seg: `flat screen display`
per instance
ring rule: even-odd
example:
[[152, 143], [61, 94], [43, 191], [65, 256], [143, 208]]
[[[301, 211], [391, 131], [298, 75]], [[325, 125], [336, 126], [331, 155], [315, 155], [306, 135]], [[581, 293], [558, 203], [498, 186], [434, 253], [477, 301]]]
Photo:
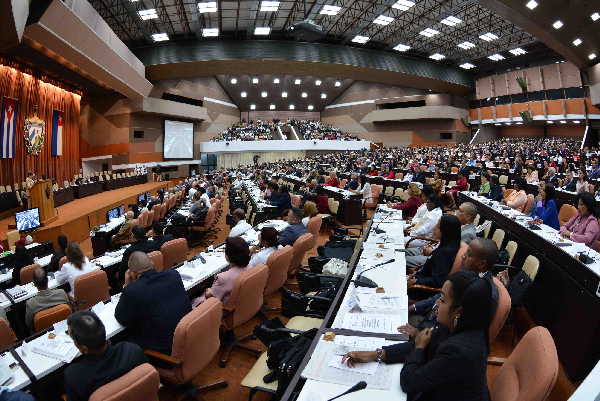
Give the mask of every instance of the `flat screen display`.
[[138, 203], [141, 204], [146, 202], [146, 195], [144, 192], [143, 194], [139, 194], [138, 197]]
[[120, 217], [120, 208], [114, 208], [107, 211], [107, 220], [110, 221], [119, 217]]
[[164, 120], [164, 137], [163, 150], [165, 159], [193, 159], [193, 150], [194, 128], [193, 123], [180, 121], [168, 120]]
[[16, 221], [17, 231], [26, 231], [34, 229], [40, 227], [39, 208], [33, 208], [31, 209], [16, 213], [15, 217]]

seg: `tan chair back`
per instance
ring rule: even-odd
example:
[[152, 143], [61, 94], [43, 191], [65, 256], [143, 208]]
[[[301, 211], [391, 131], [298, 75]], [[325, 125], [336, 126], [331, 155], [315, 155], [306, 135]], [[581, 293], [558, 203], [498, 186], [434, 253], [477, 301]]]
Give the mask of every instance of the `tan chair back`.
[[81, 310], [89, 308], [102, 301], [110, 298], [107, 274], [102, 270], [98, 270], [83, 274], [77, 277], [74, 282], [74, 296], [78, 309]]
[[66, 304], [60, 304], [53, 307], [40, 311], [35, 314], [33, 318], [34, 330], [37, 332], [44, 330], [50, 327], [56, 323], [64, 320], [68, 318], [72, 312], [72, 310], [70, 306]]
[[493, 381], [490, 391], [491, 401], [545, 401], [552, 391], [557, 379], [559, 366], [556, 348], [552, 336], [546, 328], [538, 326], [529, 330], [521, 340], [503, 365]]
[[14, 250], [16, 246], [16, 242], [20, 240], [20, 234], [18, 230], [7, 231], [7, 238], [8, 248], [12, 250]]
[[502, 245], [504, 240], [505, 234], [504, 230], [500, 229], [496, 229], [492, 237], [492, 241], [494, 241], [496, 243], [497, 247], [499, 250], [502, 249]]
[[514, 241], [509, 241], [506, 246], [505, 249], [507, 252], [509, 257], [508, 261], [508, 265], [511, 265], [515, 255], [518, 248], [518, 244]]
[[17, 341], [17, 337], [7, 321], [0, 317], [0, 350], [5, 349], [12, 345]]
[[153, 224], [154, 220], [155, 213], [154, 210], [150, 210], [152, 211], [148, 211], [147, 223], [147, 227], [151, 226]]
[[297, 239], [293, 245], [293, 256], [292, 260], [290, 264], [290, 273], [294, 273], [297, 268], [302, 264], [303, 259], [306, 252], [311, 249], [314, 244], [314, 236], [310, 233], [306, 233], [301, 236]]
[[505, 323], [511, 309], [511, 299], [509, 294], [502, 282], [495, 277], [494, 276], [493, 282], [497, 289], [498, 293], [498, 302], [495, 314], [490, 324], [488, 332], [489, 336], [489, 342], [491, 345], [503, 327]]
[[160, 379], [157, 371], [151, 364], [145, 363], [138, 366], [119, 378], [102, 386], [93, 392], [88, 401], [159, 401], [158, 392], [160, 385]]
[[577, 208], [572, 205], [567, 204], [563, 204], [560, 209], [558, 216], [559, 222], [560, 225], [563, 226], [573, 217], [578, 214]]
[[322, 223], [322, 217], [318, 216], [313, 216], [315, 217], [310, 218], [307, 225], [307, 231], [313, 235], [315, 240], [318, 236]]
[[540, 263], [538, 258], [532, 255], [529, 255], [525, 260], [523, 264], [522, 270], [528, 275], [532, 282], [533, 281], [534, 281], [538, 272]]
[[22, 285], [33, 282], [33, 276], [35, 269], [36, 269], [41, 266], [38, 264], [34, 264], [23, 267], [20, 272], [20, 284]]
[[183, 262], [187, 259], [187, 254], [189, 250], [186, 238], [179, 238], [164, 243], [161, 247], [160, 250], [163, 256], [163, 269], [166, 270], [172, 268], [176, 264]]
[[163, 254], [159, 251], [154, 251], [149, 253], [148, 254], [148, 255], [152, 262], [155, 270], [159, 272], [163, 271], [164, 269], [164, 263]]
[[290, 265], [294, 254], [292, 246], [287, 245], [287, 246], [272, 253], [267, 260], [266, 263], [269, 269], [269, 276], [265, 287], [264, 294], [266, 296], [274, 293], [281, 288], [282, 288], [286, 281]]
[[226, 324], [228, 328], [233, 329], [247, 322], [256, 315], [263, 305], [264, 300], [263, 295], [269, 276], [269, 270], [266, 264], [261, 264], [247, 269], [239, 275], [225, 307], [233, 309], [233, 311], [227, 318]]

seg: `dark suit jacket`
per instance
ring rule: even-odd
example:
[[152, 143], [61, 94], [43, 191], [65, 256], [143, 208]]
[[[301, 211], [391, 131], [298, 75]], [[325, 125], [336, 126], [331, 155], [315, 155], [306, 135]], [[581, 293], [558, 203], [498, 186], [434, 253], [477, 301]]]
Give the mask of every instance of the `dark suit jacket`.
[[451, 269], [458, 251], [458, 247], [439, 247], [432, 252], [431, 256], [423, 266], [416, 274], [417, 284], [429, 286], [435, 288], [441, 288]]
[[34, 261], [30, 254], [26, 254], [23, 259], [15, 260], [12, 273], [12, 280], [14, 285], [20, 284], [20, 272], [23, 267], [28, 266], [35, 263], [34, 262]]
[[[406, 358], [400, 377], [400, 383], [403, 390], [407, 393], [409, 401], [489, 401], [489, 395], [486, 377], [486, 362], [488, 351], [486, 332], [481, 331], [468, 331], [450, 335], [437, 345], [433, 354], [421, 349], [413, 349]], [[432, 346], [431, 342], [428, 348]]]
[[174, 236], [171, 234], [165, 234], [167, 235], [158, 236], [154, 236], [152, 241], [155, 245], [157, 250], [160, 250], [160, 247], [166, 242], [170, 241], [174, 239]]
[[139, 279], [124, 288], [115, 311], [115, 319], [132, 331], [131, 341], [137, 343], [144, 349], [150, 349], [170, 355], [175, 329], [181, 318], [192, 310], [191, 303], [185, 290], [179, 273], [175, 270], [168, 270], [161, 272], [152, 269], [143, 273]]
[[144, 240], [137, 241], [132, 244], [124, 251], [119, 271], [119, 279], [123, 281], [124, 275], [128, 268], [128, 260], [132, 253], [136, 251], [140, 251], [145, 253], [149, 253], [160, 249], [160, 245], [157, 246], [157, 242], [153, 241], [149, 241], [148, 239], [142, 239]]

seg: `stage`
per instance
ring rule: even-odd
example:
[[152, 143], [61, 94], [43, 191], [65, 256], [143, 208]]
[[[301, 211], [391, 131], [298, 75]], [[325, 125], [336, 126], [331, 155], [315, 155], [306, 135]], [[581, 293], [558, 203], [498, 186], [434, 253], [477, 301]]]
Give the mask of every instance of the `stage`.
[[[147, 183], [114, 190], [106, 191], [99, 194], [77, 199], [57, 208], [58, 212], [58, 219], [36, 230], [32, 235], [36, 242], [51, 241], [55, 242], [57, 236], [61, 234], [66, 235], [70, 241], [82, 241], [88, 238], [92, 228], [107, 222], [106, 211], [124, 204], [126, 209], [129, 204], [137, 203], [138, 194], [148, 192], [155, 194], [158, 189], [168, 187], [170, 181]], [[13, 216], [0, 220], [0, 242], [6, 242], [6, 234], [9, 230], [8, 226], [16, 224]]]

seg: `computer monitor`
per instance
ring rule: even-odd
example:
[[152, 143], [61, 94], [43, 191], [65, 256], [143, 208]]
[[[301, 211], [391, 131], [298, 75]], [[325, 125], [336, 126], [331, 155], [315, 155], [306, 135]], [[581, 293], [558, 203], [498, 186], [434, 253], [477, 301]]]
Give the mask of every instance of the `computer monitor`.
[[16, 213], [15, 217], [17, 230], [21, 232], [26, 231], [33, 230], [40, 227], [39, 208], [33, 208], [20, 212]]
[[118, 218], [120, 215], [120, 208], [118, 207], [116, 208], [115, 208], [108, 210], [107, 215], [107, 220], [109, 221], [113, 219]]
[[142, 193], [144, 194], [139, 194], [138, 197], [138, 203], [141, 204], [145, 203], [146, 201], [146, 193]]

